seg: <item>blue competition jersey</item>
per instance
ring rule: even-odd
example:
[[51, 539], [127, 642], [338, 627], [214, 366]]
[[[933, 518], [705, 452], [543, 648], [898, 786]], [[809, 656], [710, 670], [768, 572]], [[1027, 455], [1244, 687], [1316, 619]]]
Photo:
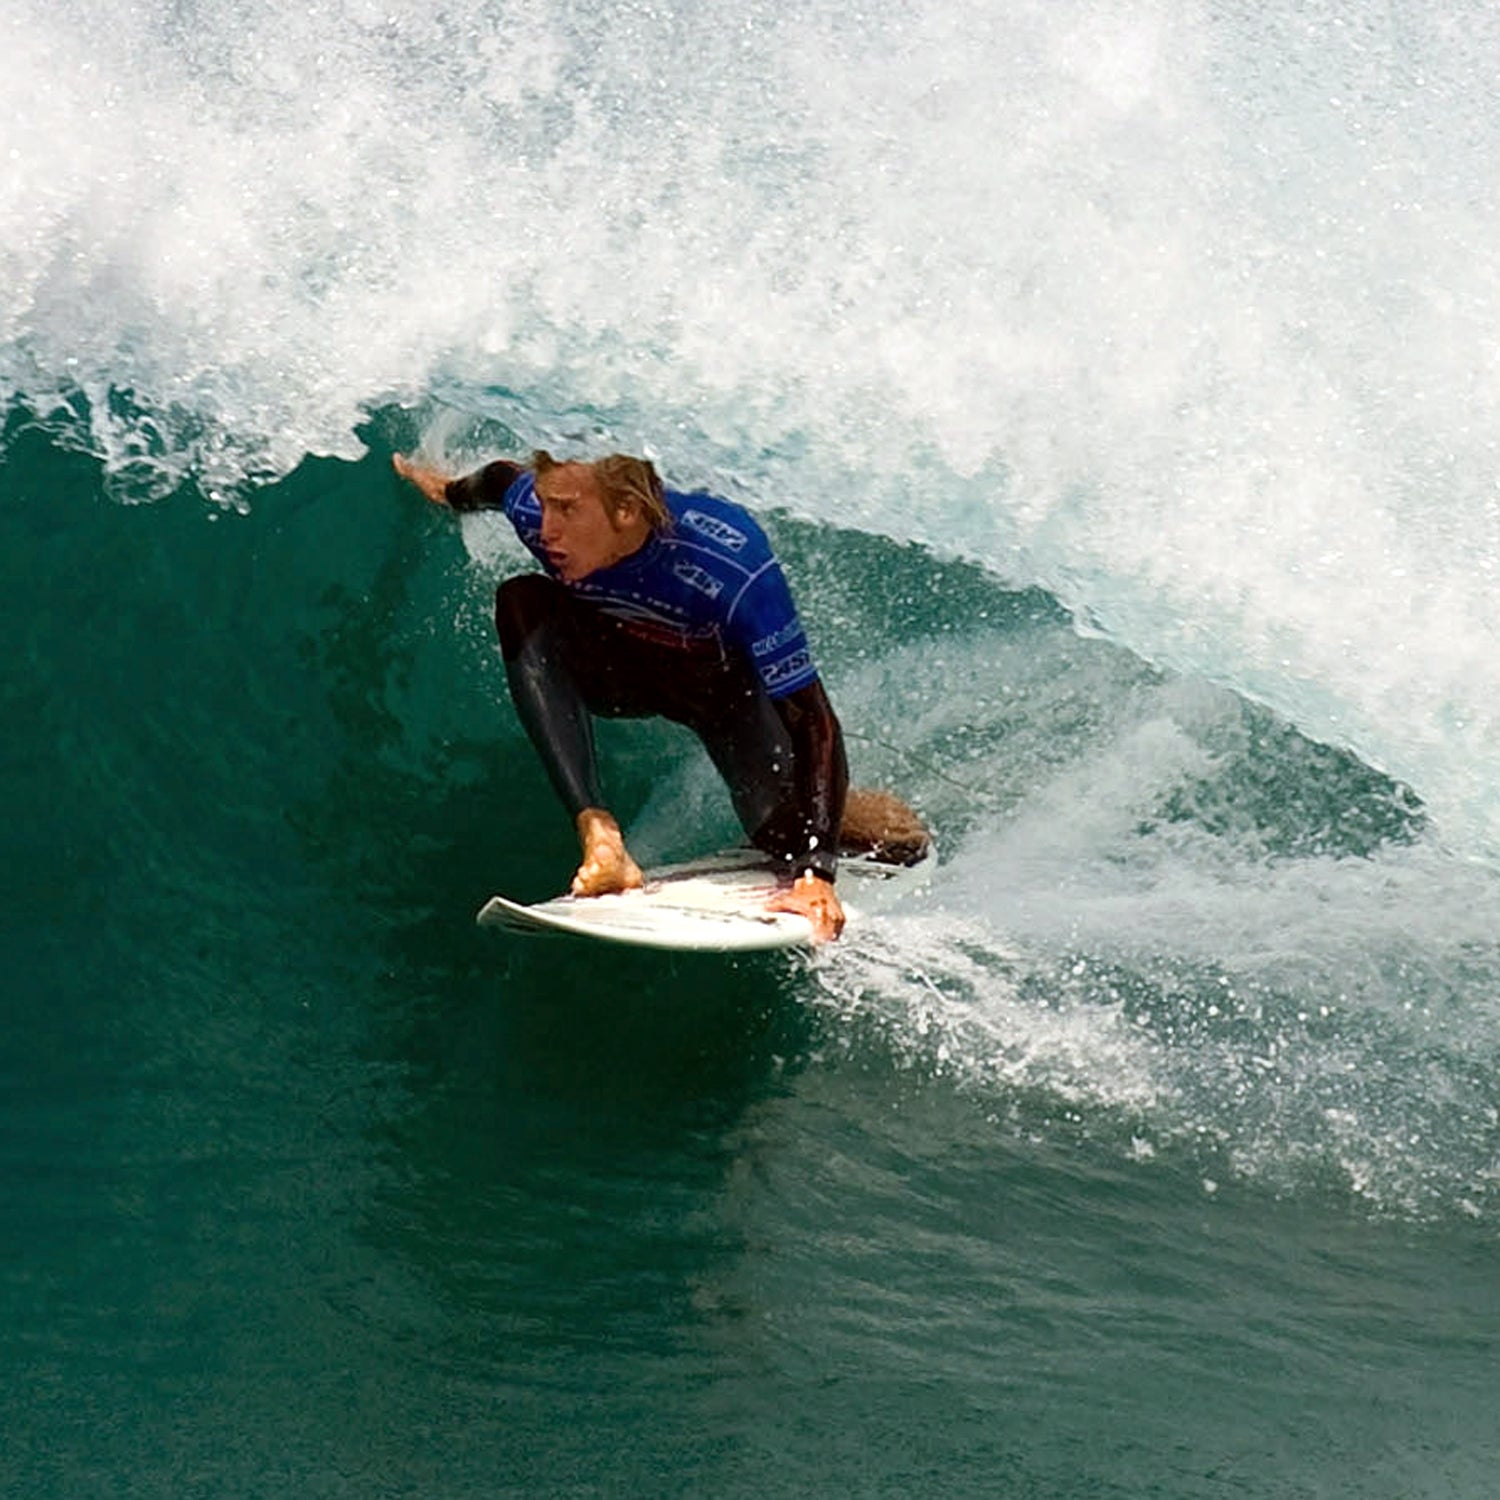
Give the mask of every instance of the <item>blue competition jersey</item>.
[[[818, 679], [785, 577], [760, 526], [743, 507], [705, 493], [684, 494], [667, 489], [665, 499], [674, 521], [670, 530], [656, 532], [638, 552], [567, 587], [574, 596], [623, 621], [634, 635], [698, 653], [708, 648], [738, 655], [751, 662], [770, 698], [782, 698]], [[520, 538], [549, 574], [556, 576], [540, 546], [541, 506], [534, 493], [534, 476], [528, 470], [515, 479], [506, 490], [502, 507]]]

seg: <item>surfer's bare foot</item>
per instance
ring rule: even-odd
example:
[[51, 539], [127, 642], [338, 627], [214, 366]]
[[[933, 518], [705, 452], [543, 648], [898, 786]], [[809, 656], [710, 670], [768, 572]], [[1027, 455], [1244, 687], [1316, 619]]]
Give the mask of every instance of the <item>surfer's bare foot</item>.
[[626, 849], [621, 831], [614, 817], [603, 809], [589, 808], [580, 813], [576, 820], [582, 851], [582, 859], [571, 885], [572, 895], [582, 897], [595, 896], [639, 887], [644, 884], [641, 870]]
[[844, 853], [868, 853], [888, 863], [908, 865], [916, 863], [929, 851], [931, 836], [913, 810], [890, 792], [850, 787], [847, 794], [840, 833], [840, 846]]

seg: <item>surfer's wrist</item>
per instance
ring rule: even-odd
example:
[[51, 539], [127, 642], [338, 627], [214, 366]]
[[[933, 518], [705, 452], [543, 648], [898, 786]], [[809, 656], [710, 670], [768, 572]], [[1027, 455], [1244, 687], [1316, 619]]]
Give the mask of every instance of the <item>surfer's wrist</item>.
[[794, 861], [795, 878], [799, 880], [811, 876], [816, 877], [830, 884], [835, 883], [837, 868], [837, 857], [833, 849], [814, 846]]
[[447, 481], [444, 493], [444, 503], [457, 512], [470, 512], [489, 509], [503, 509], [505, 495], [510, 486], [523, 471], [521, 466], [508, 460], [497, 460], [469, 474]]

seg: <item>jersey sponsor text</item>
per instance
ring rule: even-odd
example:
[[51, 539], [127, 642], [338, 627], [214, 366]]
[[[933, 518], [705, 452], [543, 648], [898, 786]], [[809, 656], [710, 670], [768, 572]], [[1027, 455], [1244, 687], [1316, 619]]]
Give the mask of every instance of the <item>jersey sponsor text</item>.
[[708, 515], [695, 509], [686, 509], [679, 518], [680, 524], [718, 543], [727, 550], [735, 552], [741, 551], [749, 540], [746, 534], [722, 520]]
[[711, 598], [717, 598], [724, 586], [723, 581], [698, 565], [686, 560], [679, 560], [673, 564], [673, 572], [676, 577]]

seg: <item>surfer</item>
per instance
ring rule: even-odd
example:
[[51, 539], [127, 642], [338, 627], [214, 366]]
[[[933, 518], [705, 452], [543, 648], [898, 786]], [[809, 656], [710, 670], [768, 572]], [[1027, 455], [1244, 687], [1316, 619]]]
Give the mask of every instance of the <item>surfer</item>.
[[[506, 579], [496, 593], [496, 622], [512, 699], [555, 789], [576, 822], [582, 853], [571, 891], [584, 897], [640, 886], [643, 877], [601, 795], [590, 717], [668, 717], [694, 730], [726, 782], [750, 842], [782, 862], [789, 882], [769, 907], [806, 916], [818, 942], [838, 937], [845, 919], [834, 881], [848, 786], [842, 730], [815, 668], [786, 580], [761, 527], [743, 507], [711, 495], [666, 490], [650, 461], [618, 454], [592, 462], [560, 461], [539, 450], [528, 465], [500, 460], [458, 479], [394, 455], [394, 469], [434, 502], [460, 512], [501, 509], [544, 571]], [[877, 818], [907, 817], [926, 841], [913, 814], [884, 794], [871, 793]]]

